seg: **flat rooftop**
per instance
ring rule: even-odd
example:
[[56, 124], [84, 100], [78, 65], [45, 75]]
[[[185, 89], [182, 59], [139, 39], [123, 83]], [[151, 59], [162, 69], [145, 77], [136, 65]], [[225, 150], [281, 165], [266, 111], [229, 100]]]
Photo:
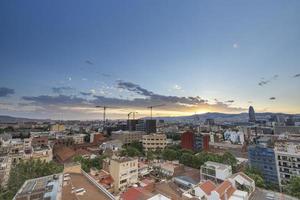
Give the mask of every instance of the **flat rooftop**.
[[212, 166], [216, 168], [217, 169], [224, 170], [230, 167], [229, 165], [224, 164], [216, 162], [208, 161], [204, 163], [206, 164], [204, 165], [208, 166]]
[[[62, 200], [109, 200], [109, 198], [99, 189], [92, 183], [82, 174], [72, 174], [71, 172], [69, 182], [67, 185], [63, 186], [62, 195]], [[79, 195], [74, 193], [72, 193], [72, 187], [76, 189], [80, 189], [82, 188], [86, 191], [83, 195]]]

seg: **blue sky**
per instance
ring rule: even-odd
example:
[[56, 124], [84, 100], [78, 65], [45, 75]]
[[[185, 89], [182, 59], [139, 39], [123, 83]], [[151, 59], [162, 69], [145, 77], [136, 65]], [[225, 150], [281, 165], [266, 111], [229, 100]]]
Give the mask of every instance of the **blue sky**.
[[27, 117], [56, 118], [62, 115], [67, 119], [93, 119], [98, 117], [100, 112], [93, 107], [97, 104], [120, 107], [110, 112], [112, 118], [124, 117], [128, 111], [137, 110], [141, 116], [148, 114], [147, 106], [153, 104], [166, 104], [155, 111], [155, 115], [181, 115], [208, 112], [223, 112], [230, 113], [243, 112], [251, 103], [258, 112], [266, 111], [294, 113], [300, 113], [300, 57], [300, 4], [299, 0], [281, 1], [237, 1], [216, 1], [212, 0], [202, 1], [151, 0], [123, 1], [21, 1], [5, 0], [0, 2], [0, 113]]

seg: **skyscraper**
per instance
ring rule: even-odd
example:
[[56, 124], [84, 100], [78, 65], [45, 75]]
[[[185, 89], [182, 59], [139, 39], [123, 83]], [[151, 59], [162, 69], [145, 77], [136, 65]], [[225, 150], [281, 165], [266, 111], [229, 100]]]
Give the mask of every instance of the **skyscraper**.
[[255, 116], [255, 112], [253, 107], [251, 105], [249, 108], [249, 122], [255, 122], [256, 121]]

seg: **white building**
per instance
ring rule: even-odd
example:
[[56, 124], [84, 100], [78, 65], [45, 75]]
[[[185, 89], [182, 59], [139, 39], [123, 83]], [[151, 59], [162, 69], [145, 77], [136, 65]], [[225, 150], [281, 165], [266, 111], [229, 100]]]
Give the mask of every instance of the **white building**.
[[227, 165], [220, 163], [208, 161], [203, 165], [202, 164], [200, 171], [202, 181], [203, 180], [210, 180], [216, 183], [218, 183], [222, 182], [226, 179], [230, 177], [232, 174], [232, 167], [229, 165]]
[[279, 185], [281, 187], [289, 182], [289, 179], [293, 176], [300, 176], [300, 144], [296, 144], [289, 142], [285, 143], [278, 143], [276, 144], [274, 149], [277, 168], [277, 170]]

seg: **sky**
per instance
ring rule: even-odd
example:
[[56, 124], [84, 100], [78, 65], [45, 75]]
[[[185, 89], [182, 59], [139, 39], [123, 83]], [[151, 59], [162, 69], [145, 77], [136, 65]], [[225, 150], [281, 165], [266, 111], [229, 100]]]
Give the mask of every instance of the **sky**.
[[248, 106], [253, 105], [256, 112], [273, 112], [300, 113], [300, 0], [283, 1], [277, 0], [232, 0], [228, 1], [216, 0], [133, 0], [129, 1], [115, 0], [63, 0], [28, 1], [1, 0], [0, 7], [0, 114], [23, 117], [62, 119], [99, 119], [103, 111], [95, 106], [108, 106], [107, 114], [108, 118], [127, 118], [127, 113], [136, 111], [138, 117], [150, 116], [148, 106], [163, 105], [153, 109], [153, 116], [173, 116], [197, 114], [208, 112], [236, 113], [247, 112]]

